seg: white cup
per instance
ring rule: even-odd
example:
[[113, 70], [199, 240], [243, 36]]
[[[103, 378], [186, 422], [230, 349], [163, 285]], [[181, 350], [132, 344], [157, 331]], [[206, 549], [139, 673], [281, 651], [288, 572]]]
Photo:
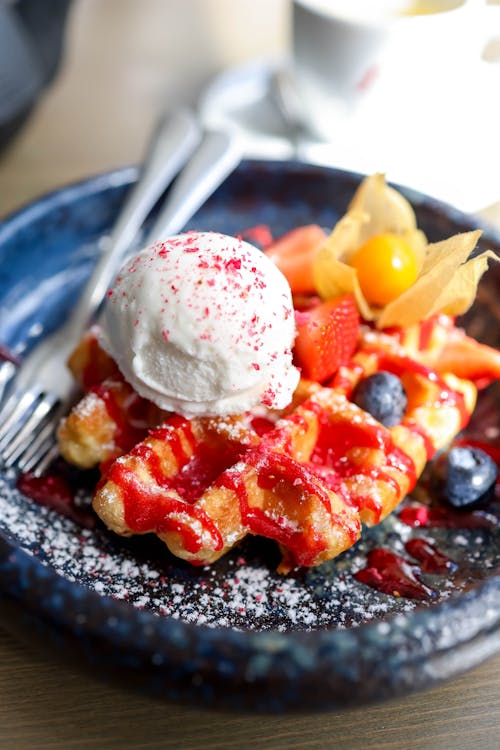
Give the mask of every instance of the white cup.
[[413, 87], [437, 86], [439, 81], [444, 86], [481, 63], [481, 53], [492, 31], [491, 18], [500, 26], [500, 6], [488, 6], [488, 21], [485, 16], [486, 0], [292, 0], [292, 49], [291, 70], [306, 125], [318, 136], [326, 140], [348, 134], [354, 114], [362, 110], [367, 100], [372, 101], [382, 80], [389, 77], [398, 97], [397, 88], [405, 86], [406, 92]]

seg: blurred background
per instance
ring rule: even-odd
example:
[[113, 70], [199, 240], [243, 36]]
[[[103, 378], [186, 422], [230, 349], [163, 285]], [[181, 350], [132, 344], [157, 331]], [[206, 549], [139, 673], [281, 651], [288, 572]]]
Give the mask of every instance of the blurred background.
[[[137, 162], [141, 157], [146, 140], [159, 113], [180, 103], [194, 103], [206, 83], [219, 71], [255, 58], [283, 55], [286, 43], [286, 0], [111, 0], [53, 0], [48, 4], [35, 0], [7, 3], [0, 0], [0, 9], [22, 19], [23, 35], [39, 41], [29, 47], [34, 69], [44, 66], [46, 71], [37, 84], [20, 93], [14, 83], [14, 93], [24, 94], [27, 107], [33, 94], [38, 101], [21, 128], [22, 117], [28, 111], [20, 101], [19, 115], [11, 129], [6, 111], [0, 111], [4, 149], [0, 154], [0, 216], [49, 188], [110, 168]], [[29, 27], [24, 21], [31, 12], [38, 16]], [[0, 36], [0, 51], [7, 49]], [[3, 90], [0, 99], [6, 103], [6, 94]], [[61, 58], [55, 71], [61, 43]], [[44, 55], [41, 49], [50, 49], [50, 54]]]
[[[21, 92], [14, 82], [8, 93], [12, 100], [17, 93], [19, 110], [11, 126], [7, 106], [7, 84], [4, 71], [0, 73], [0, 101], [5, 102], [0, 117], [3, 148], [0, 154], [0, 215], [4, 215], [25, 201], [52, 187], [110, 168], [138, 162], [142, 155], [144, 146], [158, 113], [182, 103], [193, 104], [208, 81], [218, 72], [256, 58], [277, 58], [283, 55], [287, 44], [287, 0], [121, 0], [52, 0], [48, 3], [31, 0], [6, 3], [0, 0], [0, 12], [21, 19], [17, 25], [30, 50], [31, 70], [38, 70], [38, 81]], [[0, 56], [8, 53], [0, 35]], [[5, 28], [5, 16], [0, 14], [0, 29]], [[12, 53], [10, 49], [8, 67], [12, 71]], [[38, 16], [28, 25], [31, 14]], [[30, 103], [35, 101], [35, 108], [29, 111]]]
[[[269, 158], [295, 157], [365, 172], [385, 171], [390, 179], [416, 187], [467, 210], [479, 210], [500, 199], [500, 150], [496, 147], [500, 125], [500, 11], [500, 0], [468, 0], [498, 11], [493, 25], [489, 18], [482, 62], [494, 63], [470, 71], [459, 51], [454, 81], [439, 80], [439, 63], [423, 66], [430, 50], [421, 49], [401, 67], [394, 62], [370, 102], [350, 120], [332, 127], [333, 143], [325, 144], [295, 126], [268, 96], [273, 72], [291, 53], [291, 0], [49, 0], [0, 0], [0, 217], [49, 189], [111, 168], [138, 162], [158, 114], [181, 104], [203, 104], [202, 113], [211, 126], [238, 126], [248, 139], [247, 154]], [[449, 59], [449, 40], [444, 38], [435, 60]]]

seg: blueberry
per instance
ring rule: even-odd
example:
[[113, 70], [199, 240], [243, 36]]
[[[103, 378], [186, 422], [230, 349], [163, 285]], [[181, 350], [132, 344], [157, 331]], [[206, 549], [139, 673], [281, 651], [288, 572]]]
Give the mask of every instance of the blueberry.
[[390, 427], [400, 423], [407, 407], [407, 397], [400, 378], [390, 372], [380, 371], [361, 380], [354, 391], [352, 400], [360, 407], [369, 413], [377, 420], [385, 426]]
[[481, 449], [468, 446], [452, 448], [448, 453], [445, 486], [445, 492], [449, 503], [455, 507], [468, 507], [486, 501], [492, 496], [498, 475], [498, 467], [488, 454]]

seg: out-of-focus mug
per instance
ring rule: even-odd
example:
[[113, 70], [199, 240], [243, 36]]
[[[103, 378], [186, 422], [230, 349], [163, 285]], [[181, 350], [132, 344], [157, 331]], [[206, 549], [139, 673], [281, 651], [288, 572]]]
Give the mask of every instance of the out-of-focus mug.
[[[444, 85], [448, 76], [467, 73], [468, 67], [480, 62], [482, 50], [492, 30], [484, 18], [485, 0], [292, 0], [292, 50], [291, 71], [301, 105], [304, 121], [315, 134], [327, 139], [348, 129], [353, 114], [362, 109], [364, 101], [373, 97], [379, 81], [388, 73], [396, 86], [425, 86], [428, 79], [433, 83], [441, 76]], [[494, 15], [500, 24], [500, 7], [496, 6]]]

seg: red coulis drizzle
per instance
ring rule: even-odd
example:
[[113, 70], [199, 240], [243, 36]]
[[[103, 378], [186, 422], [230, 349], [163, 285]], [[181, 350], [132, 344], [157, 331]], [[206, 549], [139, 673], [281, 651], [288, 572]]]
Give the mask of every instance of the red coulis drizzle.
[[421, 425], [410, 419], [404, 419], [403, 422], [404, 426], [412, 432], [418, 435], [423, 440], [424, 446], [426, 452], [427, 460], [429, 460], [433, 457], [436, 452], [435, 446], [431, 439], [427, 434], [425, 430]]
[[[354, 447], [377, 449], [385, 454], [387, 467], [396, 469], [406, 475], [409, 484], [407, 491], [411, 490], [416, 482], [416, 472], [412, 459], [395, 445], [388, 430], [377, 423], [356, 423], [346, 420], [330, 421], [326, 412], [315, 404], [311, 404], [311, 408], [317, 413], [319, 424], [318, 438], [310, 459], [312, 466], [332, 468], [340, 478], [347, 478], [356, 475], [363, 475], [375, 480], [380, 479], [391, 486], [397, 495], [401, 490], [397, 480], [381, 467], [373, 466], [364, 467], [349, 460], [346, 454]], [[360, 510], [369, 509], [374, 513], [375, 519], [379, 520], [382, 510], [380, 503], [375, 497], [354, 494], [354, 489], [349, 493], [345, 493], [345, 499]]]
[[[145, 415], [148, 406], [146, 401], [135, 394], [131, 395], [126, 403], [121, 403], [113, 386], [108, 383], [96, 385], [91, 388], [91, 392], [95, 393], [104, 403], [108, 415], [115, 425], [114, 440], [117, 446], [125, 452], [145, 438], [147, 431]], [[121, 384], [117, 383], [117, 387]]]
[[366, 567], [354, 573], [354, 579], [380, 591], [394, 596], [422, 600], [437, 598], [437, 593], [418, 578], [421, 571], [418, 565], [386, 548], [376, 548], [368, 553]]
[[[175, 415], [169, 418], [167, 424], [151, 432], [151, 437], [168, 442], [170, 449], [179, 468], [183, 468], [190, 458], [193, 451], [196, 445], [196, 439], [193, 433], [189, 420], [179, 415]], [[184, 446], [182, 436], [189, 446], [189, 451], [187, 454]], [[158, 471], [156, 479], [164, 480], [162, 473]]]
[[109, 377], [121, 381], [122, 377], [117, 365], [102, 349], [99, 344], [97, 337], [93, 335], [87, 339], [88, 355], [81, 376], [83, 386], [86, 391], [94, 386], [99, 384]]
[[252, 418], [250, 423], [251, 427], [256, 433], [260, 437], [267, 434], [272, 431], [275, 427], [275, 423], [271, 420], [265, 417], [256, 416]]
[[16, 355], [11, 352], [9, 348], [4, 345], [0, 344], [0, 360], [2, 360], [11, 362], [17, 366], [20, 364], [20, 359]]
[[95, 516], [75, 506], [74, 494], [69, 484], [64, 477], [55, 471], [52, 471], [43, 476], [37, 477], [30, 473], [20, 474], [16, 485], [19, 491], [39, 504], [64, 515], [85, 528], [91, 529], [95, 527], [97, 522]]
[[[317, 534], [312, 525], [301, 525], [298, 529], [284, 517], [277, 516], [275, 508], [268, 510], [250, 505], [247, 488], [241, 472], [227, 471], [218, 478], [217, 484], [235, 492], [239, 502], [241, 516], [245, 526], [255, 534], [270, 538], [286, 546], [292, 553], [295, 564], [308, 566], [313, 564], [318, 554], [325, 549], [325, 540]], [[296, 461], [288, 455], [271, 451], [262, 446], [246, 451], [244, 458], [246, 464], [255, 468], [257, 472], [257, 481], [259, 488], [272, 490], [278, 493], [281, 485], [284, 493], [289, 496], [294, 491], [305, 496], [314, 494], [323, 505], [332, 518], [333, 522], [350, 534], [353, 544], [358, 537], [358, 528], [348, 526], [345, 521], [332, 511], [329, 495], [316, 476], [307, 466]]]
[[[152, 531], [162, 532], [175, 531], [181, 534], [186, 551], [196, 554], [202, 546], [202, 535], [207, 534], [212, 538], [213, 549], [220, 550], [223, 546], [223, 539], [215, 524], [203, 510], [194, 503], [222, 472], [237, 461], [242, 451], [239, 445], [226, 446], [223, 452], [210, 443], [197, 443], [188, 420], [175, 415], [162, 427], [152, 433], [152, 437], [168, 443], [174, 457], [178, 470], [173, 477], [166, 477], [162, 469], [160, 458], [151, 447], [143, 443], [132, 450], [130, 455], [140, 458], [141, 462], [153, 480], [153, 485], [137, 477], [133, 467], [128, 467], [126, 463], [118, 461], [110, 467], [107, 478], [117, 484], [122, 492], [126, 525], [132, 530], [141, 533]], [[175, 492], [180, 498], [168, 493], [168, 489]], [[196, 529], [192, 522], [196, 521]]]
[[405, 545], [406, 550], [419, 564], [397, 554], [388, 549], [382, 548], [376, 548], [368, 553], [366, 566], [354, 574], [355, 579], [384, 593], [396, 596], [420, 600], [437, 598], [437, 592], [421, 580], [421, 573], [442, 574], [450, 574], [457, 570], [457, 564], [424, 538], [415, 538], [410, 540]]
[[[388, 371], [400, 377], [410, 373], [416, 374], [435, 384], [439, 391], [436, 403], [445, 406], [457, 408], [460, 414], [460, 429], [466, 426], [470, 416], [466, 406], [464, 397], [462, 393], [451, 388], [435, 370], [407, 357], [392, 355], [386, 352], [381, 352], [375, 349], [366, 348], [364, 351], [368, 354], [373, 354], [377, 356], [377, 369]], [[355, 384], [365, 372], [360, 363], [354, 362], [339, 370], [332, 382], [332, 386], [341, 390], [350, 398], [353, 387], [353, 382], [349, 376], [350, 372], [354, 377]], [[432, 441], [422, 426], [409, 419], [404, 419], [403, 423], [407, 429], [419, 435], [423, 439], [428, 461], [435, 453], [435, 448]]]
[[463, 428], [467, 423], [469, 419], [469, 414], [465, 404], [464, 396], [461, 392], [451, 388], [435, 370], [407, 357], [394, 357], [387, 354], [382, 354], [379, 360], [379, 368], [391, 372], [399, 377], [401, 377], [408, 373], [418, 374], [429, 381], [434, 383], [439, 389], [439, 394], [435, 403], [445, 406], [457, 408], [461, 416], [460, 428]]
[[419, 561], [421, 570], [427, 573], [440, 574], [444, 574], [455, 571], [458, 567], [456, 563], [444, 554], [434, 545], [425, 539], [417, 537], [407, 541], [405, 545], [406, 551], [414, 558]]
[[[115, 462], [111, 467], [108, 478], [120, 487], [124, 504], [125, 522], [130, 529], [138, 533], [155, 531], [161, 534], [170, 531], [178, 531], [182, 536], [184, 545], [187, 551], [195, 554], [201, 547], [201, 534], [207, 532], [213, 537], [215, 549], [222, 549], [222, 540], [217, 529], [205, 513], [198, 507], [165, 492], [165, 487], [151, 486], [140, 479], [135, 473], [119, 462]], [[192, 521], [198, 521], [202, 529], [201, 533], [197, 531]], [[183, 521], [187, 517], [191, 522]]]
[[498, 527], [500, 523], [499, 519], [494, 515], [481, 510], [454, 510], [448, 507], [440, 506], [429, 506], [421, 504], [417, 505], [410, 505], [400, 510], [399, 515], [400, 520], [407, 525], [414, 528], [419, 527], [431, 528], [462, 529], [466, 530], [477, 529], [490, 529]]
[[431, 316], [419, 324], [419, 342], [418, 347], [421, 351], [427, 349], [430, 343], [434, 330], [437, 320], [437, 316]]

